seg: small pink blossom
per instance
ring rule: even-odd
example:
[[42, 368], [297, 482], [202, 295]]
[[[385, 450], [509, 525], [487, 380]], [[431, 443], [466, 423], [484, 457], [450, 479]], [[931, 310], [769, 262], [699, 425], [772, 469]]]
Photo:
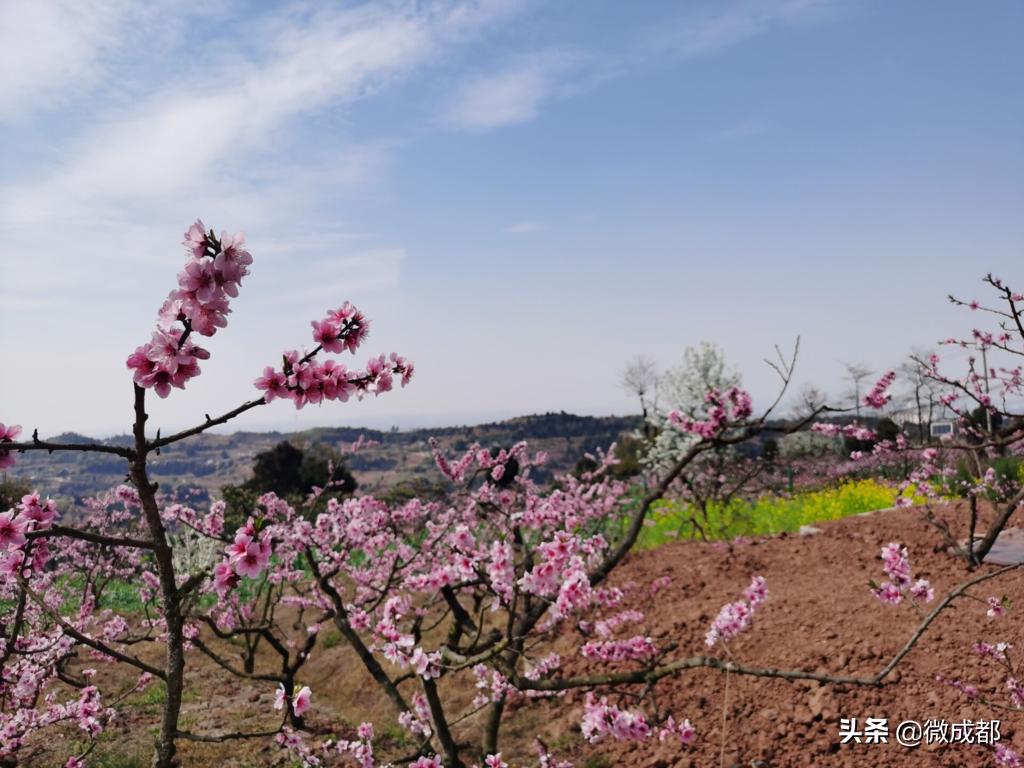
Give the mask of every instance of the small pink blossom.
[[207, 239], [206, 229], [201, 219], [197, 219], [189, 228], [185, 234], [185, 239], [182, 244], [188, 249], [194, 258], [202, 258], [205, 254]]
[[891, 396], [888, 391], [896, 376], [895, 371], [889, 371], [880, 378], [875, 384], [872, 389], [864, 398], [864, 404], [869, 407], [879, 409], [883, 408], [890, 400]]
[[[13, 442], [21, 433], [22, 429], [20, 425], [14, 425], [6, 426], [0, 422], [0, 444], [7, 442]], [[12, 466], [15, 462], [14, 456], [8, 451], [4, 450], [0, 450], [0, 469], [4, 469]]]
[[227, 550], [230, 562], [239, 576], [254, 578], [268, 565], [271, 553], [271, 546], [269, 536], [265, 534], [257, 539], [251, 517], [248, 523], [237, 532], [234, 540]]
[[214, 568], [214, 583], [216, 591], [220, 594], [223, 595], [237, 587], [239, 580], [239, 576], [232, 567], [230, 562], [221, 562]]
[[758, 575], [753, 578], [751, 583], [744, 592], [745, 597], [752, 606], [756, 607], [762, 603], [767, 597], [767, 590], [766, 579], [762, 576]]
[[323, 347], [324, 351], [332, 353], [341, 353], [345, 348], [345, 343], [340, 334], [338, 326], [329, 319], [310, 322], [313, 329], [313, 340]]
[[894, 605], [898, 604], [902, 602], [903, 596], [900, 588], [890, 582], [886, 581], [872, 591], [879, 601], [887, 604]]
[[312, 691], [308, 686], [303, 686], [293, 698], [292, 707], [296, 717], [302, 717], [305, 712], [310, 708]]
[[1004, 601], [994, 596], [989, 596], [986, 601], [989, 607], [986, 614], [990, 618], [1000, 618], [1006, 615], [1006, 610]]
[[913, 600], [917, 602], [926, 603], [930, 602], [934, 599], [935, 593], [928, 580], [922, 579], [918, 579], [909, 589], [909, 593]]
[[267, 366], [264, 370], [263, 375], [259, 377], [254, 381], [254, 385], [259, 389], [265, 391], [265, 399], [268, 403], [277, 398], [286, 398], [290, 395], [287, 386], [287, 377], [282, 373], [276, 371], [271, 367]]
[[881, 554], [883, 562], [883, 569], [893, 583], [901, 587], [910, 583], [911, 571], [907, 548], [897, 543], [890, 543], [883, 547]]
[[658, 731], [658, 740], [663, 743], [673, 737], [678, 739], [682, 745], [689, 746], [693, 744], [696, 738], [696, 731], [688, 719], [685, 719], [677, 723], [671, 715], [670, 715], [662, 726]]
[[995, 757], [996, 765], [1000, 768], [1024, 768], [1024, 762], [1018, 753], [1011, 748], [1003, 744], [997, 744], [995, 747]]
[[623, 710], [609, 703], [604, 696], [597, 700], [592, 693], [588, 692], [584, 704], [584, 714], [581, 726], [583, 736], [591, 743], [595, 743], [607, 735], [617, 740], [641, 740], [651, 735], [651, 727], [642, 713], [635, 711]]
[[13, 509], [0, 514], [0, 551], [20, 547], [26, 542], [26, 522], [20, 518], [16, 518]]
[[731, 640], [750, 627], [755, 612], [767, 597], [767, 588], [765, 578], [756, 575], [744, 592], [746, 599], [724, 605], [712, 623], [705, 636], [705, 644], [710, 648], [720, 642]]

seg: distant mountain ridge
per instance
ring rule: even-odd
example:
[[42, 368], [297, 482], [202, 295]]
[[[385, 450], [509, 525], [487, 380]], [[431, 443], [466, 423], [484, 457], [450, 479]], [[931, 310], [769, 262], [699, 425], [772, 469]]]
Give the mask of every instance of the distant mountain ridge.
[[[250, 476], [253, 456], [284, 440], [300, 445], [326, 444], [341, 450], [361, 437], [379, 443], [347, 458], [346, 463], [355, 474], [363, 491], [373, 491], [411, 480], [439, 481], [427, 440], [434, 437], [447, 452], [461, 451], [476, 442], [485, 447], [508, 447], [522, 440], [549, 454], [548, 472], [558, 473], [570, 470], [584, 453], [607, 447], [640, 427], [640, 416], [583, 416], [562, 412], [523, 416], [485, 424], [394, 431], [344, 427], [320, 427], [297, 432], [238, 432], [230, 434], [203, 434], [161, 450], [151, 461], [152, 474], [165, 492], [174, 493], [196, 488], [200, 496], [214, 496], [222, 485], [241, 483]], [[20, 455], [6, 475], [70, 504], [125, 482], [127, 466], [122, 458], [110, 455], [80, 452], [31, 452]], [[46, 439], [73, 444], [131, 445], [131, 436], [124, 435], [98, 440], [70, 432]]]

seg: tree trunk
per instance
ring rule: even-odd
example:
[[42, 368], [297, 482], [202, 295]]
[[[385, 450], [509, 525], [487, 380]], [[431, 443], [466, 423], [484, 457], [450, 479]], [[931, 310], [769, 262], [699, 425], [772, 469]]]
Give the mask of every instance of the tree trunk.
[[184, 650], [183, 621], [171, 549], [168, 543], [156, 498], [157, 485], [149, 480], [146, 464], [147, 450], [145, 426], [148, 417], [145, 411], [145, 390], [135, 385], [135, 416], [134, 433], [136, 454], [131, 466], [131, 478], [139, 494], [144, 516], [153, 544], [166, 626], [166, 693], [159, 734], [152, 762], [153, 768], [175, 768], [180, 765], [176, 755], [176, 736], [182, 696], [184, 671]]

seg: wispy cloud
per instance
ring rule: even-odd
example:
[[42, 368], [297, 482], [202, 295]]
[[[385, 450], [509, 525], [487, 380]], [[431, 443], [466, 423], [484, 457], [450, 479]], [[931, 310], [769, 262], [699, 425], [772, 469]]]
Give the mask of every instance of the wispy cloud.
[[[328, 113], [336, 117], [361, 100], [427, 67], [449, 47], [459, 44], [517, 8], [519, 0], [484, 0], [433, 5], [372, 3], [342, 8], [301, 3], [277, 6], [268, 15], [239, 21], [210, 47], [188, 37], [187, 66], [156, 80], [144, 98], [109, 93], [82, 115], [79, 133], [61, 144], [47, 172], [38, 167], [32, 180], [0, 177], [0, 245], [8, 252], [34, 252], [34, 261], [4, 265], [3, 282], [11, 290], [43, 289], [58, 302], [97, 265], [113, 262], [166, 263], [168, 235], [199, 212], [221, 225], [245, 224], [297, 239], [320, 209], [341, 192], [364, 194], [386, 171], [398, 142], [384, 138], [367, 144], [321, 132], [316, 142], [304, 142], [303, 122]], [[14, 41], [20, 28], [65, 51], [56, 65], [44, 66], [49, 54], [5, 65], [0, 105], [31, 92], [53, 94], [74, 88], [84, 78], [100, 78], [117, 38], [127, 36], [133, 23], [155, 24], [154, 18], [139, 20], [130, 3], [113, 0], [63, 4], [56, 0], [33, 3], [4, 3], [0, 34]], [[361, 261], [362, 283], [393, 283], [400, 259]], [[111, 280], [111, 293], [123, 290], [126, 278], [119, 269]], [[0, 55], [17, 57], [26, 44], [23, 40]], [[152, 46], [175, 46], [155, 31]]]
[[647, 36], [643, 48], [645, 57], [670, 55], [683, 58], [705, 56], [738, 44], [775, 28], [817, 21], [835, 14], [838, 7], [834, 0], [741, 0], [712, 4], [710, 12], [707, 6], [687, 7], [672, 21], [661, 25]]
[[540, 51], [517, 56], [494, 70], [469, 76], [458, 85], [442, 111], [442, 123], [455, 129], [479, 132], [528, 122], [538, 117], [551, 102], [589, 91], [608, 80], [622, 77], [651, 64], [710, 55], [777, 28], [813, 22], [835, 14], [835, 0], [718, 0], [708, 5], [686, 4], [683, 10], [641, 35], [639, 44], [599, 53], [562, 49]]
[[0, 5], [0, 69], [4, 74], [0, 81], [0, 120], [9, 121], [24, 119], [74, 85], [81, 86], [96, 78], [98, 62], [105, 49], [113, 45], [124, 16], [124, 3], [37, 0], [32, 2], [6, 2]]
[[471, 77], [459, 86], [444, 111], [443, 121], [450, 126], [461, 129], [479, 131], [527, 122], [536, 117], [545, 103], [558, 94], [563, 86], [563, 81], [581, 62], [578, 56], [559, 51], [549, 51], [520, 56], [500, 69]]
[[[644, 226], [661, 212], [666, 186], [646, 192], [632, 182], [637, 172], [663, 164], [667, 144], [624, 135], [606, 115], [664, 103], [663, 81], [651, 70], [681, 71], [703, 57], [830, 13], [826, 5], [808, 0], [695, 0], [638, 12], [613, 3], [569, 26], [563, 5], [520, 0], [389, 0], [259, 3], [223, 0], [0, 0], [0, 141], [11, 150], [0, 165], [0, 345], [11, 359], [32, 359], [53, 344], [53, 329], [86, 329], [90, 344], [63, 344], [61, 362], [67, 370], [123, 371], [124, 354], [144, 337], [180, 263], [180, 231], [197, 214], [216, 227], [245, 228], [257, 263], [231, 318], [231, 334], [210, 341], [214, 359], [197, 388], [158, 405], [166, 422], [188, 423], [208, 397], [226, 399], [278, 351], [308, 339], [308, 318], [351, 298], [374, 317], [374, 342], [424, 360], [420, 382], [403, 408], [428, 412], [447, 397], [464, 409], [493, 408], [496, 396], [547, 408], [560, 396], [549, 385], [527, 393], [514, 375], [515, 349], [494, 364], [495, 388], [451, 390], [442, 371], [462, 363], [438, 325], [451, 317], [485, 317], [463, 329], [474, 349], [502, 332], [487, 325], [500, 298], [464, 260], [480, 252], [479, 229], [462, 221], [486, 222], [507, 244], [544, 241], [546, 230], [580, 240], [581, 249], [565, 258], [587, 260], [586, 287], [601, 296], [629, 278], [616, 255], [627, 237], [656, 252], [664, 228]], [[121, 389], [91, 382], [86, 410], [80, 398], [67, 399], [63, 377], [9, 377], [0, 383], [0, 401], [19, 403], [25, 423], [82, 428], [121, 424]], [[578, 130], [552, 131], [540, 142], [522, 132], [503, 153], [498, 134], [478, 143], [449, 132], [481, 132], [534, 121], [549, 110]], [[741, 139], [760, 130], [707, 100], [703, 131], [724, 128], [714, 140]], [[537, 297], [561, 295], [560, 274], [509, 288], [538, 290]], [[574, 329], [567, 324], [545, 340], [544, 354], [557, 361]], [[600, 371], [581, 368], [579, 383], [558, 382], [566, 397], [600, 378]], [[537, 200], [572, 200], [556, 219]], [[629, 168], [609, 147], [630, 139]], [[612, 216], [617, 237], [589, 245], [594, 233], [606, 231]], [[493, 177], [509, 182], [490, 196], [478, 194]], [[607, 189], [627, 189], [630, 200], [610, 204]], [[690, 127], [687, 108], [664, 132]], [[521, 168], [526, 139], [538, 170]], [[539, 297], [537, 328], [552, 327]], [[340, 417], [305, 413], [303, 423]], [[532, 18], [507, 22], [523, 6]], [[587, 105], [569, 103], [585, 93]]]
[[513, 235], [521, 235], [534, 233], [542, 231], [547, 228], [543, 223], [535, 221], [522, 221], [510, 225], [504, 228], [503, 233]]
[[344, 107], [425, 62], [455, 28], [465, 28], [469, 21], [464, 14], [417, 13], [380, 6], [363, 6], [348, 11], [327, 7], [309, 14], [283, 14], [274, 37], [266, 42], [266, 53], [257, 60], [245, 58], [243, 48], [212, 70], [204, 70], [183, 82], [170, 84], [133, 107], [110, 110], [77, 144], [60, 169], [48, 179], [10, 194], [8, 211], [19, 219], [48, 218], [71, 207], [97, 208], [110, 203], [159, 199], [208, 186], [211, 178], [221, 179], [243, 171], [246, 154], [269, 149], [276, 132], [286, 121], [325, 109]]
[[87, 102], [93, 94], [114, 82], [130, 80], [131, 76], [124, 72], [116, 77], [113, 72], [116, 62], [129, 58], [154, 58], [160, 50], [171, 46], [186, 26], [194, 22], [196, 17], [209, 18], [218, 13], [224, 3], [216, 0], [154, 0], [145, 4], [126, 0], [11, 0], [0, 5], [0, 123], [24, 123], [40, 111], [59, 109], [71, 102]]
[[395, 288], [398, 282], [402, 263], [406, 258], [406, 251], [401, 248], [377, 248], [368, 250], [352, 252], [341, 252], [338, 256], [317, 262], [309, 272], [308, 286], [290, 296], [307, 301], [321, 301], [326, 306], [332, 303], [340, 303], [344, 296], [339, 296], [338, 289], [342, 284], [349, 296]]

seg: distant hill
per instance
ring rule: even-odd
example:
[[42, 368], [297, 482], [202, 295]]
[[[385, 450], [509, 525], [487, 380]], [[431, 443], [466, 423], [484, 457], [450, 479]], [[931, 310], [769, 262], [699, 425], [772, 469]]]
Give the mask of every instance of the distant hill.
[[[340, 450], [360, 437], [380, 443], [345, 459], [364, 491], [380, 490], [404, 481], [423, 480], [433, 482], [441, 479], [430, 453], [428, 439], [434, 437], [447, 451], [460, 451], [477, 442], [486, 447], [507, 447], [525, 439], [533, 450], [547, 451], [550, 463], [542, 476], [571, 470], [584, 453], [604, 448], [640, 426], [640, 417], [590, 417], [561, 412], [526, 416], [481, 425], [393, 431], [339, 427], [317, 428], [295, 433], [267, 432], [239, 432], [231, 434], [204, 434], [163, 449], [160, 456], [151, 456], [151, 472], [165, 493], [182, 496], [193, 490], [191, 498], [215, 496], [220, 486], [243, 483], [250, 475], [254, 455], [286, 439], [299, 446], [326, 444]], [[126, 481], [126, 465], [123, 459], [111, 455], [70, 452], [53, 453], [33, 452], [19, 455], [7, 477], [27, 482], [34, 488], [63, 501], [72, 503]], [[68, 433], [52, 438], [55, 442], [76, 443], [131, 444], [127, 435], [98, 441], [78, 434]]]

